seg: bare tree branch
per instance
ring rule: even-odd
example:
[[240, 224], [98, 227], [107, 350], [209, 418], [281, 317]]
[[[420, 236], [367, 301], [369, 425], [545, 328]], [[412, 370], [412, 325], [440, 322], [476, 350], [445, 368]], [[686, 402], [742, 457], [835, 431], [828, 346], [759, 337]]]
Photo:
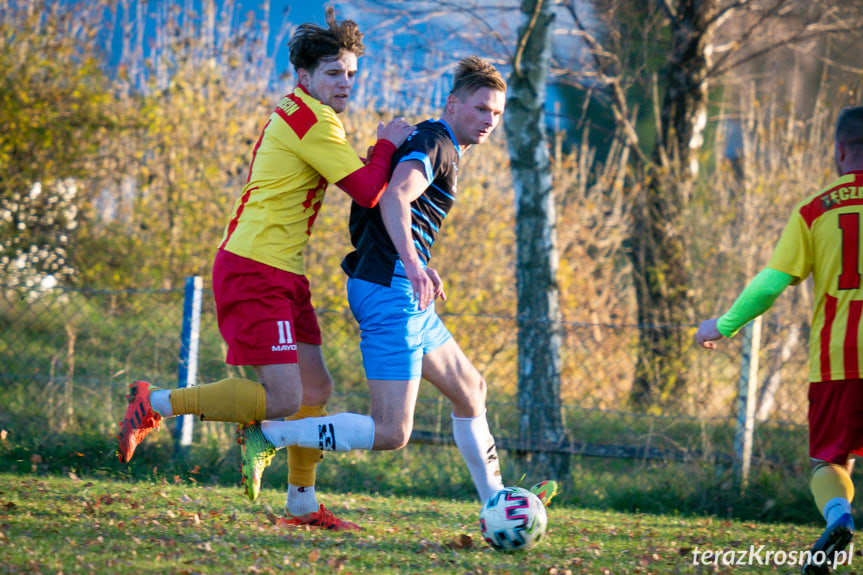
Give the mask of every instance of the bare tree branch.
[[[828, 25], [817, 24], [804, 27], [788, 37], [773, 42], [760, 49], [746, 55], [722, 67], [720, 65], [728, 58], [723, 58], [722, 61], [716, 63], [708, 72], [708, 77], [714, 78], [723, 76], [732, 70], [744, 64], [761, 57], [779, 48], [790, 46], [821, 37], [848, 32], [863, 30], [863, 21], [859, 21], [851, 25], [844, 22]], [[738, 50], [728, 52], [729, 56], [736, 54]]]
[[627, 143], [635, 152], [644, 165], [650, 163], [647, 157], [640, 148], [638, 135], [631, 121], [625, 94], [620, 84], [619, 75], [605, 63], [609, 60], [616, 61], [616, 57], [611, 53], [605, 50], [596, 38], [586, 29], [578, 15], [574, 2], [570, 0], [565, 5], [579, 31], [580, 36], [584, 39], [591, 51], [596, 68], [599, 72], [598, 78], [610, 89], [612, 101], [612, 112], [617, 123], [622, 127]]
[[[783, 5], [788, 0], [776, 0], [771, 8], [761, 13], [760, 17], [745, 30], [742, 35], [731, 44], [731, 49], [723, 53], [721, 57], [710, 68], [707, 73], [707, 78], [716, 77], [710, 73], [717, 69], [729, 58], [738, 51], [745, 45], [756, 31], [762, 28], [765, 21], [779, 11]], [[730, 11], [725, 13], [730, 15]]]
[[750, 0], [739, 0], [720, 9], [713, 21], [708, 23], [710, 25], [720, 26], [723, 22], [732, 16], [734, 12], [740, 8], [750, 5]]

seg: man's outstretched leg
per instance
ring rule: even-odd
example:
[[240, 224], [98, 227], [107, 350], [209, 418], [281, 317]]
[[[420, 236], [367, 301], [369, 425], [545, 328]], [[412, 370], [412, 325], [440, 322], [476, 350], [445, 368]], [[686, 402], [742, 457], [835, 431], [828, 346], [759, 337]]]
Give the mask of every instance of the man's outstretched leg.
[[266, 418], [267, 395], [264, 386], [259, 383], [239, 378], [228, 378], [211, 384], [180, 389], [165, 390], [143, 381], [137, 381], [130, 386], [129, 403], [124, 419], [120, 422], [121, 430], [119, 437], [119, 460], [125, 463], [131, 459], [137, 447], [149, 433], [159, 428], [162, 419], [182, 414], [196, 414], [203, 420], [230, 421], [245, 423]]
[[325, 451], [376, 450], [398, 450], [406, 444], [410, 436], [419, 379], [407, 381], [368, 381], [372, 399], [372, 416], [353, 413], [340, 413], [333, 415], [285, 421], [265, 421], [241, 427], [238, 431], [243, 443], [243, 467], [250, 499], [256, 498], [259, 488], [260, 474], [268, 464], [277, 449], [294, 446]]

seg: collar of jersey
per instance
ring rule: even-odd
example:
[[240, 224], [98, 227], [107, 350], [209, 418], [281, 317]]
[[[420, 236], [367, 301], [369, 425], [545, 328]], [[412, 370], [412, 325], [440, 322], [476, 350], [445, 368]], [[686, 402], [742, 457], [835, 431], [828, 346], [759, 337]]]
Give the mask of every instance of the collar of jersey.
[[444, 119], [437, 120], [431, 119], [428, 121], [439, 123], [443, 125], [446, 129], [448, 133], [456, 148], [459, 159], [460, 159], [462, 155], [462, 151], [460, 146], [453, 132], [450, 127]]

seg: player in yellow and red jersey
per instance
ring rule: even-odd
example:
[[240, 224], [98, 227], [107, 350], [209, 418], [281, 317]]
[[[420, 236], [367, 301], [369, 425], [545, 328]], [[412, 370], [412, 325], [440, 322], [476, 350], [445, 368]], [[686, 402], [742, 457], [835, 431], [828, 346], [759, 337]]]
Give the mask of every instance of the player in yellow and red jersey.
[[[131, 385], [127, 413], [121, 424], [119, 456], [124, 463], [131, 458], [137, 445], [166, 417], [194, 413], [202, 419], [242, 423], [286, 417], [297, 419], [326, 414], [325, 406], [334, 384], [322, 358], [320, 330], [311, 301], [310, 287], [304, 271], [303, 254], [329, 183], [334, 183], [360, 205], [375, 207], [389, 180], [392, 155], [413, 129], [402, 118], [378, 127], [378, 140], [365, 164], [348, 143], [344, 127], [337, 115], [346, 109], [356, 76], [358, 59], [363, 53], [362, 35], [354, 21], [336, 21], [332, 8], [327, 8], [327, 29], [309, 23], [300, 26], [289, 42], [291, 62], [297, 73], [297, 87], [278, 103], [255, 145], [246, 183], [230, 217], [213, 265], [213, 287], [220, 330], [228, 346], [227, 364], [254, 366], [258, 382], [233, 377], [192, 388], [167, 390], [139, 381]], [[289, 453], [288, 524], [310, 525], [331, 529], [359, 529], [355, 524], [337, 519], [322, 505], [318, 506], [314, 490], [316, 466], [321, 457], [320, 449], [297, 448]], [[259, 480], [243, 476], [247, 495], [254, 501]]]
[[834, 145], [835, 161], [840, 178], [796, 206], [767, 266], [754, 278], [725, 315], [701, 323], [696, 334], [696, 342], [709, 350], [715, 347], [715, 340], [733, 335], [747, 323], [767, 310], [787, 286], [800, 283], [812, 273], [815, 293], [810, 335], [809, 440], [812, 465], [810, 485], [816, 504], [826, 519], [827, 528], [812, 548], [810, 559], [803, 568], [803, 574], [829, 574], [836, 555], [850, 543], [854, 530], [851, 510], [854, 488], [850, 477], [854, 461], [850, 455], [863, 455], [863, 379], [861, 375], [863, 300], [863, 280], [861, 273], [861, 222], [863, 218], [863, 106], [843, 109], [837, 120]]

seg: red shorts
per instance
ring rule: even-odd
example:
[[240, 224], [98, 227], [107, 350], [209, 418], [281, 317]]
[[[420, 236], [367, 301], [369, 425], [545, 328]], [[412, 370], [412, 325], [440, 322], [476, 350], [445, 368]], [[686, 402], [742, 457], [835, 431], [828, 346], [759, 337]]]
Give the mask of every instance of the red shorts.
[[318, 345], [322, 343], [320, 330], [311, 300], [309, 283], [307, 277], [282, 270], [220, 249], [214, 261], [212, 279], [219, 329], [228, 346], [226, 362], [231, 365], [268, 365], [298, 363], [297, 342]]
[[809, 383], [809, 438], [811, 458], [841, 465], [846, 463], [850, 455], [863, 455], [863, 379]]

